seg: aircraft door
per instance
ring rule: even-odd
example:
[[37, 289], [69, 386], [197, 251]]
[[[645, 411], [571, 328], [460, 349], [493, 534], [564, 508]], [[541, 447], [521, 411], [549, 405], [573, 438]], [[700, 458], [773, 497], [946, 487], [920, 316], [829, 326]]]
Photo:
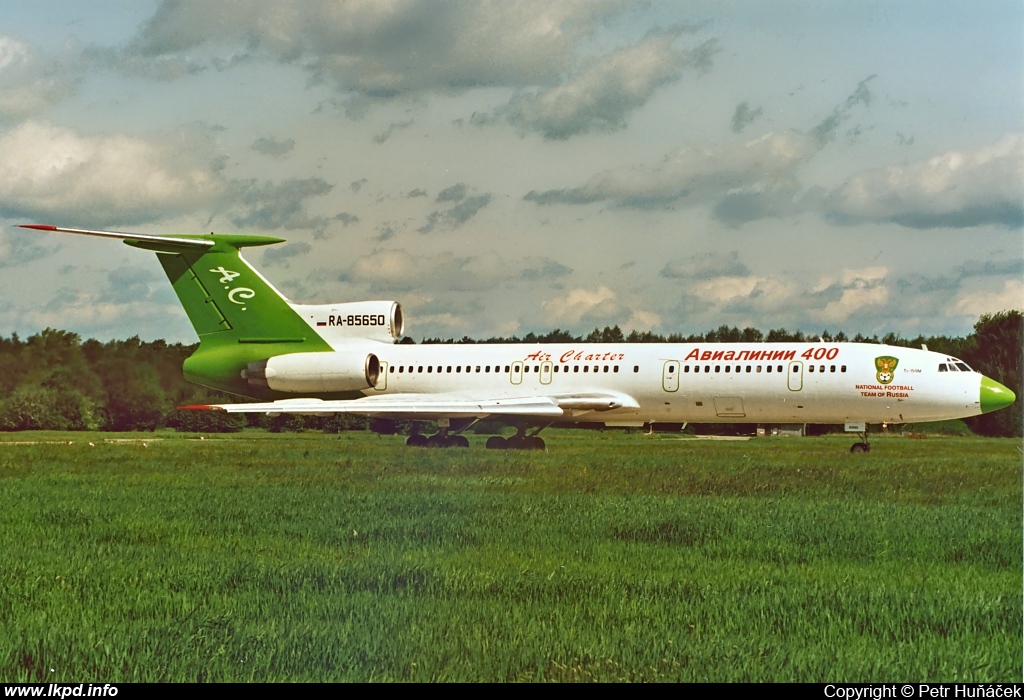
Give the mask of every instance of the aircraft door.
[[553, 372], [553, 363], [550, 361], [541, 362], [540, 369], [540, 383], [544, 385], [551, 384]]
[[380, 370], [377, 382], [374, 388], [377, 391], [385, 391], [387, 387], [388, 372], [389, 366], [387, 362], [380, 362]]
[[803, 376], [803, 363], [798, 361], [789, 362], [788, 381], [788, 388], [792, 391], [798, 391], [802, 390]]
[[523, 380], [523, 361], [517, 361], [512, 363], [510, 373], [510, 382], [515, 385], [520, 385]]
[[667, 392], [675, 392], [679, 390], [679, 386], [680, 362], [673, 360], [665, 362], [663, 368], [663, 389]]

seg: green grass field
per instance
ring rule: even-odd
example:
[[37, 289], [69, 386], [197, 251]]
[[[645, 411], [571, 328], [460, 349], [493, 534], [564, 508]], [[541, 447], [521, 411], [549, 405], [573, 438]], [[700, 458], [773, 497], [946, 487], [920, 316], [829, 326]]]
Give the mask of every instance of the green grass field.
[[547, 453], [408, 449], [401, 438], [349, 432], [337, 436], [248, 433], [200, 440], [174, 434], [19, 433], [0, 436], [0, 680], [61, 682], [354, 680], [544, 681], [637, 680], [736, 681], [1020, 681], [1022, 676], [1022, 456], [1020, 441], [968, 438], [875, 438], [870, 455], [850, 455], [851, 436], [714, 441], [610, 432], [546, 431]]

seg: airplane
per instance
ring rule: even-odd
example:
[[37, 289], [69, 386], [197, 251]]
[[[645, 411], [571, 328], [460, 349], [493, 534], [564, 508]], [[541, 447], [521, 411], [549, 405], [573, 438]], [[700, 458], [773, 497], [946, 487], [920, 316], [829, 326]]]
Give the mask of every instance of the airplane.
[[598, 424], [614, 428], [659, 423], [841, 424], [861, 436], [850, 452], [869, 452], [867, 424], [922, 422], [963, 418], [1008, 407], [1017, 398], [1010, 389], [970, 368], [961, 359], [926, 350], [875, 344], [827, 342], [651, 344], [607, 343], [398, 345], [404, 333], [404, 311], [396, 301], [366, 301], [311, 305], [292, 303], [241, 256], [241, 249], [284, 242], [281, 238], [241, 234], [153, 235], [26, 224], [22, 228], [119, 239], [131, 246], [155, 252], [199, 338], [199, 347], [183, 364], [184, 377], [191, 382], [256, 401], [252, 402], [186, 406], [181, 409], [251, 413], [313, 415], [353, 414], [397, 420], [436, 421], [439, 432], [429, 437], [415, 433], [406, 440], [411, 446], [468, 447], [463, 433], [481, 419], [497, 419], [517, 428], [514, 437], [490, 436], [487, 449], [545, 449], [539, 433], [553, 423]]

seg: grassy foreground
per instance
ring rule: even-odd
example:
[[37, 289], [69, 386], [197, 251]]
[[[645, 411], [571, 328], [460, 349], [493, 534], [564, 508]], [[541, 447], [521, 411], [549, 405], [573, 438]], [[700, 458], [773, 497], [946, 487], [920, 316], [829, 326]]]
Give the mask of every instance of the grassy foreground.
[[245, 434], [197, 440], [169, 433], [146, 435], [25, 433], [0, 436], [0, 681], [103, 682], [147, 681], [344, 680], [1020, 681], [1022, 670], [1022, 454], [1019, 441], [971, 438], [875, 439], [870, 455], [849, 455], [850, 437], [708, 441], [636, 434], [546, 431], [546, 453], [409, 449], [399, 439], [354, 432], [338, 436]]

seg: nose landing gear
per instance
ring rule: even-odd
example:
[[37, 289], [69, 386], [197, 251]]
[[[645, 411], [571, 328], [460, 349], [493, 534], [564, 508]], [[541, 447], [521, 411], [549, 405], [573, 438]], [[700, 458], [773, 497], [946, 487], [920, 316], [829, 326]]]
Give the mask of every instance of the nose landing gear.
[[862, 440], [853, 444], [850, 449], [850, 453], [861, 453], [870, 451], [870, 445], [868, 441], [868, 437], [867, 426], [865, 425], [865, 429], [861, 436]]

